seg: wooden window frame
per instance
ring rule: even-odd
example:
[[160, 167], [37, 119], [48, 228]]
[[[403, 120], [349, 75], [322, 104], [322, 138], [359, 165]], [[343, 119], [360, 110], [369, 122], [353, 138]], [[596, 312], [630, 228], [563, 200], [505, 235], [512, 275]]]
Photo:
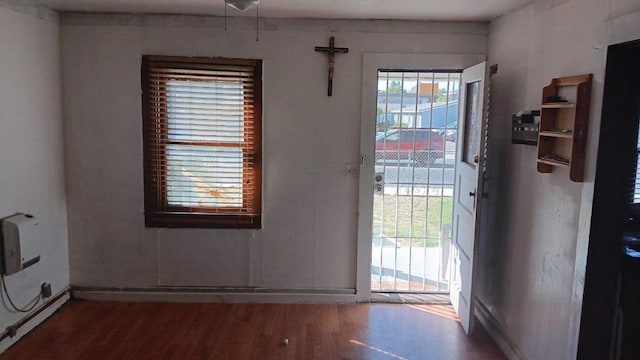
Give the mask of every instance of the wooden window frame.
[[[191, 228], [219, 228], [260, 229], [262, 216], [262, 86], [262, 59], [239, 59], [208, 57], [190, 57], [143, 55], [141, 73], [143, 134], [145, 227]], [[151, 82], [150, 75], [152, 66], [189, 70], [220, 70], [219, 66], [239, 65], [253, 67], [253, 101], [245, 99], [245, 106], [253, 106], [253, 123], [249, 128], [253, 131], [254, 137], [253, 141], [254, 145], [250, 154], [243, 155], [243, 179], [252, 179], [254, 192], [252, 196], [243, 197], [243, 209], [248, 207], [258, 210], [253, 213], [238, 213], [236, 208], [228, 212], [223, 207], [195, 208], [168, 205], [166, 181], [157, 182], [157, 175], [166, 170], [164, 158], [164, 153], [154, 156], [154, 149], [163, 133], [156, 128], [168, 127], [168, 117], [162, 117], [160, 123], [152, 114], [154, 108], [151, 103], [150, 88]], [[248, 124], [245, 116], [245, 126]]]

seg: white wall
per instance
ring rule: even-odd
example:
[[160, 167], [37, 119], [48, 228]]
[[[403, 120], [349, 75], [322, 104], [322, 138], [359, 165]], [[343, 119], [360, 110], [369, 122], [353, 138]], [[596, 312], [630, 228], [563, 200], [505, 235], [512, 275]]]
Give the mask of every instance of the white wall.
[[[379, 21], [261, 20], [260, 41], [256, 43], [254, 24], [250, 19], [230, 19], [229, 30], [225, 32], [222, 18], [200, 17], [101, 15], [66, 14], [63, 18], [62, 34], [63, 72], [69, 213], [71, 284], [81, 286], [151, 287], [160, 285], [175, 286], [247, 286], [277, 289], [354, 289], [356, 280], [357, 208], [357, 177], [346, 176], [346, 166], [359, 161], [362, 57], [365, 52], [392, 53], [486, 53], [486, 24], [447, 24]], [[145, 229], [143, 216], [143, 195], [140, 86], [140, 62], [143, 54], [264, 58], [264, 217], [262, 230]], [[350, 47], [349, 54], [337, 55], [333, 97], [326, 97], [327, 57], [314, 51], [314, 45], [327, 45], [330, 35], [336, 36], [336, 46]]]
[[[480, 250], [482, 269], [479, 280], [479, 297], [503, 328], [504, 332], [527, 359], [575, 359], [590, 221], [607, 45], [640, 37], [640, 4], [635, 0], [542, 0], [491, 22], [489, 40], [489, 62], [499, 64], [492, 95], [492, 124], [490, 130], [490, 145], [493, 186], [491, 193], [493, 223], [490, 235]], [[536, 147], [510, 144], [511, 115], [520, 110], [539, 109], [543, 88], [553, 77], [594, 73], [585, 180], [584, 184], [570, 182], [566, 169], [555, 169], [552, 174], [536, 173]]]
[[[21, 212], [31, 213], [36, 217], [41, 235], [41, 261], [30, 268], [6, 278], [7, 287], [16, 305], [22, 306], [39, 294], [41, 282], [51, 282], [54, 295], [69, 285], [66, 199], [65, 194], [62, 116], [61, 63], [59, 44], [60, 34], [57, 15], [49, 11], [32, 8], [9, 9], [0, 3], [0, 213], [0, 219]], [[19, 320], [23, 315], [10, 312], [0, 306], [0, 331]], [[0, 350], [6, 348], [15, 338], [1, 343]]]

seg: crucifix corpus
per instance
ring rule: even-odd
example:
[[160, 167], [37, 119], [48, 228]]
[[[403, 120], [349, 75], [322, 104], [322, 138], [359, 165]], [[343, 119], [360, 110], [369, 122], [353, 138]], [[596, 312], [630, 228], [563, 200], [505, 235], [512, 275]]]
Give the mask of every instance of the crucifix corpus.
[[348, 53], [349, 49], [347, 48], [340, 48], [334, 46], [335, 42], [335, 37], [331, 36], [330, 39], [329, 47], [316, 46], [315, 51], [327, 53], [328, 57], [328, 96], [332, 96], [332, 89], [333, 79], [335, 60], [335, 53]]

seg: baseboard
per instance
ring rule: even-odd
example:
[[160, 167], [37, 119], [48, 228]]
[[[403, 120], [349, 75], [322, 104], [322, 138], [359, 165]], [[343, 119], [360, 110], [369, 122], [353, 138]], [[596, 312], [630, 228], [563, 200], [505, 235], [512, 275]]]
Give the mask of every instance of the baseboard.
[[204, 303], [327, 303], [356, 303], [357, 299], [354, 289], [266, 289], [244, 288], [218, 288], [164, 287], [136, 288], [110, 288], [88, 287], [72, 287], [72, 296], [77, 299], [101, 301], [161, 302]]
[[[4, 352], [7, 349], [52, 315], [62, 306], [68, 301], [70, 300], [70, 294], [67, 289], [56, 295], [53, 300], [44, 304], [34, 310], [34, 313], [40, 311], [37, 315], [27, 321], [23, 320], [18, 322], [19, 326], [14, 325], [15, 329], [15, 335], [12, 336], [4, 335], [4, 333], [9, 331], [9, 327], [2, 333], [4, 338], [0, 342], [0, 353]], [[29, 315], [24, 316], [28, 317]]]
[[510, 360], [527, 360], [527, 358], [513, 341], [506, 335], [502, 326], [491, 313], [485, 305], [481, 301], [476, 299], [475, 306], [475, 315], [476, 317], [484, 327], [505, 355]]

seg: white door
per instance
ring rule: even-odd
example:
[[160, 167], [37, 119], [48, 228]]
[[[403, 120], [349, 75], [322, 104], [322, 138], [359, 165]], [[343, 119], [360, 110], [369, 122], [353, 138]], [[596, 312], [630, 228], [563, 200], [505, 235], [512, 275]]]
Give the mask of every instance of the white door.
[[460, 87], [460, 102], [458, 128], [460, 132], [459, 136], [456, 165], [456, 175], [453, 211], [453, 236], [451, 256], [451, 279], [450, 294], [451, 302], [460, 319], [465, 332], [469, 334], [473, 329], [474, 293], [473, 285], [475, 253], [478, 236], [480, 202], [482, 198], [482, 180], [481, 171], [484, 159], [482, 155], [484, 148], [484, 96], [486, 63], [481, 63], [464, 70]]

